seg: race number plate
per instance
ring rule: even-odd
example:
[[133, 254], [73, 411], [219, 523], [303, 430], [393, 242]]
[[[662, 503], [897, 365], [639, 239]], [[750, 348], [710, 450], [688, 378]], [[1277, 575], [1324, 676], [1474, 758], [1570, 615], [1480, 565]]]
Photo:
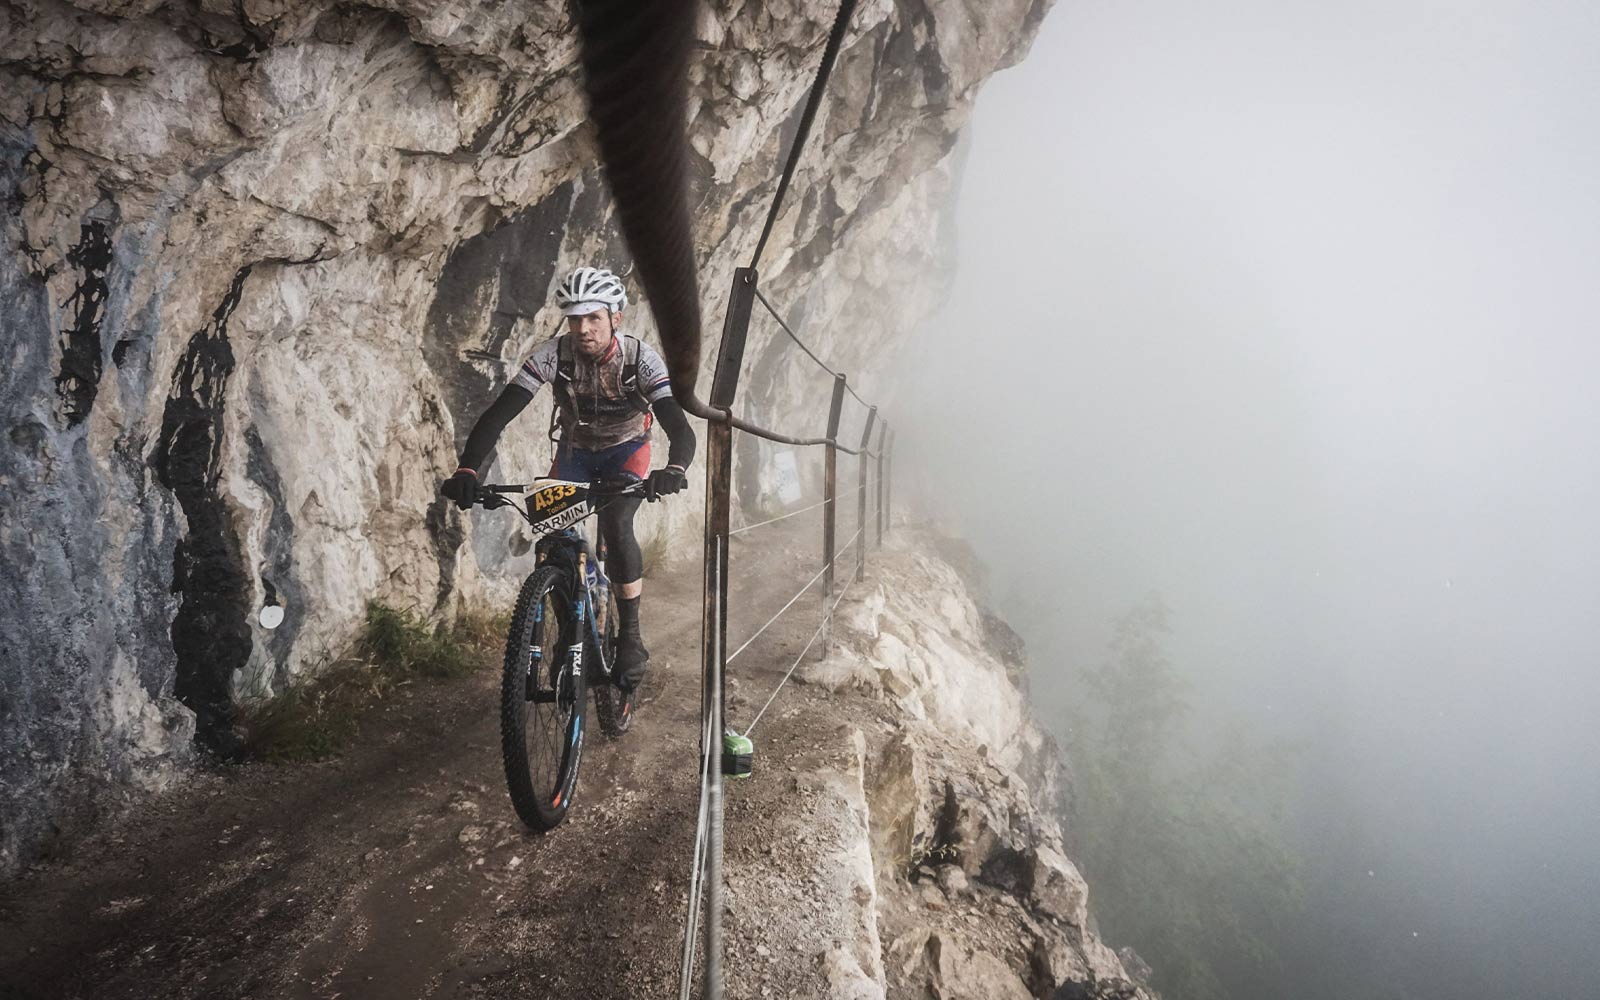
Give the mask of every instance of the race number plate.
[[589, 514], [591, 507], [588, 501], [588, 491], [584, 484], [565, 482], [557, 482], [534, 491], [531, 495], [529, 504], [533, 530], [536, 537], [559, 531], [576, 523]]
[[582, 484], [567, 482], [557, 482], [534, 491], [531, 497], [532, 512], [539, 516], [552, 515], [581, 500], [583, 489]]

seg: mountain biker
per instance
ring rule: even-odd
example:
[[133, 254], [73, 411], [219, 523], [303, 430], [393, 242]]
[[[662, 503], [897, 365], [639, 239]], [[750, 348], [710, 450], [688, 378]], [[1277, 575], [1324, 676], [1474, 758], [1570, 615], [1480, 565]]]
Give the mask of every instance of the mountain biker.
[[[440, 490], [463, 509], [472, 506], [481, 472], [505, 425], [525, 408], [544, 384], [552, 384], [561, 434], [550, 476], [580, 482], [624, 479], [644, 482], [648, 500], [686, 488], [686, 471], [693, 458], [697, 440], [681, 407], [674, 401], [664, 361], [652, 347], [620, 331], [628, 299], [620, 279], [607, 268], [578, 267], [557, 288], [554, 300], [567, 319], [568, 331], [536, 347], [512, 380], [472, 427], [455, 473]], [[606, 569], [617, 597], [618, 627], [616, 662], [620, 685], [631, 692], [642, 680], [649, 655], [640, 635], [639, 612], [642, 589], [642, 553], [632, 525], [640, 500], [634, 496], [613, 501], [599, 513], [600, 530], [607, 546]], [[658, 420], [670, 439], [667, 464], [651, 472], [651, 419]]]

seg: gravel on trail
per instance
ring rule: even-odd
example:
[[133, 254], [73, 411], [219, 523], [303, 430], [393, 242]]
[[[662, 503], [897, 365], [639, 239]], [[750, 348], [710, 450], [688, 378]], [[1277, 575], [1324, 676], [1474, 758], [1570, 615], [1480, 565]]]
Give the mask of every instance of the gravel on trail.
[[[521, 826], [506, 795], [499, 747], [498, 664], [460, 681], [416, 684], [365, 714], [357, 742], [339, 757], [318, 764], [225, 766], [198, 773], [177, 790], [150, 797], [0, 889], [0, 998], [239, 998], [532, 997], [627, 998], [676, 996], [698, 791], [700, 573], [697, 563], [684, 559], [648, 580], [644, 619], [653, 664], [633, 730], [615, 742], [592, 730], [573, 808], [562, 827], [540, 836]], [[799, 782], [806, 755], [838, 756], [842, 721], [824, 692], [791, 684], [761, 723], [772, 752], [751, 780], [729, 783], [730, 980], [758, 996], [821, 996], [821, 956], [830, 946], [813, 915], [829, 906], [819, 872], [827, 857], [784, 840], [815, 799]], [[760, 548], [743, 544], [729, 639], [748, 635], [815, 570], [814, 527], [794, 524]], [[815, 627], [817, 611], [804, 601], [741, 660], [730, 694], [730, 722], [747, 722]]]

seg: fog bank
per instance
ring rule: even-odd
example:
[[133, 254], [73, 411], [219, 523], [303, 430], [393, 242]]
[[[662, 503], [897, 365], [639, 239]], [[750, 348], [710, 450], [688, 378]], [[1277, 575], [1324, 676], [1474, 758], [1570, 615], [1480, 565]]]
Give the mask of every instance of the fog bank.
[[1600, 834], [1599, 669], [1600, 463], [1595, 456], [1599, 370], [1600, 138], [1593, 127], [1600, 88], [1600, 14], [1580, 3], [1231, 4], [1061, 2], [1026, 62], [992, 81], [976, 113], [958, 214], [959, 270], [948, 308], [900, 360], [902, 462], [922, 499], [957, 525], [994, 569], [996, 596], [1033, 648], [1037, 697], [1047, 716], [1074, 696], [1067, 670], [1102, 661], [1113, 618], [1153, 590], [1173, 608], [1172, 657], [1192, 683], [1206, 728], [1242, 718], [1256, 734], [1300, 741], [1298, 814], [1315, 890], [1296, 967], [1307, 977], [1342, 957], [1400, 968], [1412, 996], [1465, 997], [1600, 985], [1588, 947], [1600, 917], [1600, 875], [1590, 853]]

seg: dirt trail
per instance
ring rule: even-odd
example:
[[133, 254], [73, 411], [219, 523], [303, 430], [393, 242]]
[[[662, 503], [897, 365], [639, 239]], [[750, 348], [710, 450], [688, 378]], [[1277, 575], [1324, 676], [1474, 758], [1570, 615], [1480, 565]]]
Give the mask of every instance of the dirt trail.
[[[650, 578], [645, 610], [653, 670], [634, 730], [619, 742], [591, 736], [575, 804], [566, 823], [549, 835], [533, 835], [518, 823], [505, 792], [498, 738], [498, 668], [455, 683], [415, 687], [364, 718], [359, 743], [337, 760], [316, 765], [239, 767], [199, 776], [183, 789], [157, 798], [0, 890], [0, 998], [650, 997], [674, 995], [696, 810], [700, 583], [698, 560], [685, 560]], [[817, 526], [804, 516], [737, 550], [729, 640], [741, 642], [815, 570]], [[796, 748], [762, 762], [781, 776], [804, 752], [827, 754], [837, 748], [841, 721], [816, 690], [791, 685], [762, 724], [768, 745]], [[740, 661], [730, 720], [747, 721], [810, 634], [818, 617], [806, 600]], [[788, 955], [803, 972], [814, 958], [790, 940], [769, 947], [759, 932], [731, 946], [730, 973], [761, 995], [816, 996], [816, 973], [784, 975]], [[730, 793], [730, 864], [762, 864], [781, 825], [782, 788], [769, 784]], [[759, 899], [741, 899], [744, 931], [759, 927]], [[741, 805], [741, 798], [770, 803], [757, 813]]]

